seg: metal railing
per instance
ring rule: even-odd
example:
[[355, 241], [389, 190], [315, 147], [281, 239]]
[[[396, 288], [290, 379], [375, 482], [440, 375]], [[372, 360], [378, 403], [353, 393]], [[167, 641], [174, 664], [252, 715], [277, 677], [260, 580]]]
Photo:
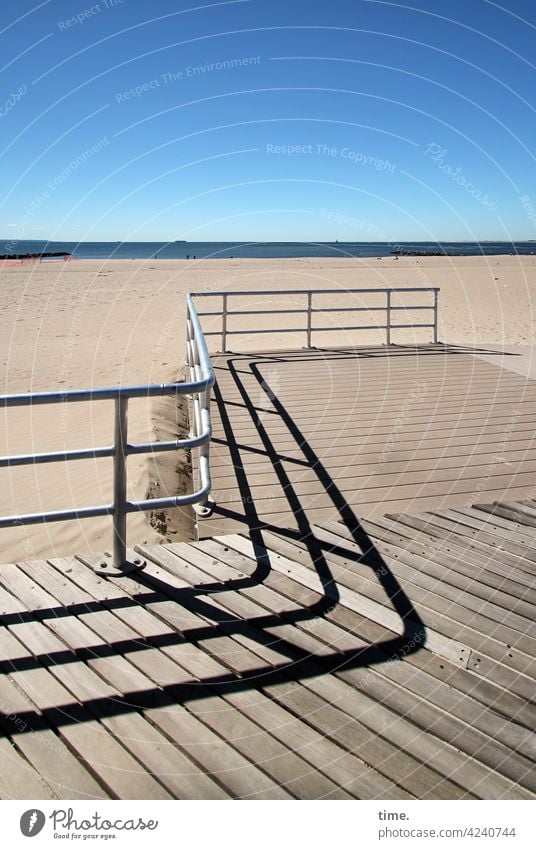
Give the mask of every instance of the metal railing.
[[[425, 328], [432, 329], [434, 345], [438, 340], [438, 298], [440, 289], [436, 287], [406, 287], [402, 288], [375, 288], [336, 290], [332, 289], [296, 290], [278, 290], [215, 292], [198, 292], [192, 294], [192, 298], [212, 297], [222, 297], [221, 309], [198, 312], [199, 317], [214, 317], [221, 318], [221, 329], [212, 331], [204, 330], [204, 336], [221, 336], [221, 352], [227, 351], [228, 336], [235, 335], [266, 334], [275, 333], [304, 333], [307, 348], [312, 348], [313, 334], [321, 332], [368, 330], [386, 330], [386, 344], [392, 344], [391, 336], [392, 330]], [[301, 314], [306, 316], [306, 324], [302, 327], [292, 327], [233, 329], [229, 327], [229, 317], [234, 316], [277, 315]], [[385, 311], [385, 324], [314, 326], [313, 319], [314, 314], [369, 312]], [[272, 309], [231, 309], [230, 300], [236, 298], [256, 298], [272, 297], [283, 298], [287, 296], [302, 297], [306, 299], [303, 307]], [[315, 295], [342, 295], [385, 294], [386, 304], [374, 306], [315, 306], [313, 299]], [[433, 321], [429, 323], [412, 323], [408, 324], [392, 323], [392, 312], [413, 311], [433, 311]], [[432, 294], [432, 302], [424, 305], [409, 305], [393, 304], [392, 296], [415, 292]]]
[[[143, 562], [128, 563], [126, 553], [126, 529], [127, 513], [191, 505], [201, 514], [209, 513], [208, 501], [211, 488], [209, 449], [211, 434], [210, 401], [214, 375], [203, 332], [192, 298], [187, 295], [187, 328], [186, 359], [190, 380], [182, 383], [154, 384], [5, 395], [0, 396], [0, 407], [14, 407], [92, 401], [114, 400], [115, 406], [114, 429], [114, 442], [112, 446], [35, 454], [0, 457], [0, 468], [65, 461], [113, 457], [113, 504], [0, 517], [0, 528], [112, 515], [113, 519], [113, 557], [111, 562], [104, 559], [97, 570], [102, 574], [123, 574], [141, 566]], [[127, 499], [127, 477], [126, 460], [129, 455], [171, 451], [199, 448], [199, 489], [192, 493], [178, 496], [132, 501]], [[128, 399], [173, 395], [191, 395], [193, 411], [190, 436], [185, 439], [158, 442], [128, 443]]]

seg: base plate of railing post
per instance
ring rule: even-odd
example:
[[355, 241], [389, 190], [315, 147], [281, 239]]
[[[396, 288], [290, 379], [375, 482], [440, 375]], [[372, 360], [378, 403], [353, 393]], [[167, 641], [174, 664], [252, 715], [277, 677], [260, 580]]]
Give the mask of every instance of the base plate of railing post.
[[198, 517], [207, 518], [213, 513], [214, 505], [210, 500], [205, 504], [200, 504], [200, 503], [192, 505], [195, 513]]
[[134, 557], [132, 561], [126, 561], [120, 566], [115, 565], [111, 556], [106, 555], [101, 558], [93, 565], [93, 569], [96, 574], [103, 577], [120, 577], [128, 575], [141, 570], [147, 565], [145, 560], [140, 557]]

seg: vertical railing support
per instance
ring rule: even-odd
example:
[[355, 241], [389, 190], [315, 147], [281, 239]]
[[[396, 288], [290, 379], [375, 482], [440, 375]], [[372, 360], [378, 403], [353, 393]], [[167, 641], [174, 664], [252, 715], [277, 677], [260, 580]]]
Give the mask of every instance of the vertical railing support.
[[[200, 425], [202, 429], [210, 428], [210, 417], [211, 387], [199, 393]], [[199, 447], [199, 467], [200, 477], [203, 478], [203, 470], [205, 477], [210, 479], [210, 439]], [[206, 496], [194, 505], [194, 510], [199, 516], [204, 517], [208, 516], [212, 513], [213, 507], [210, 501], [208, 492]]]
[[307, 295], [307, 339], [306, 346], [309, 350], [312, 346], [311, 342], [312, 338], [312, 292], [308, 290]]
[[140, 557], [136, 557], [132, 563], [127, 560], [127, 514], [126, 510], [127, 500], [127, 471], [126, 466], [128, 427], [128, 396], [118, 395], [115, 399], [114, 430], [113, 483], [113, 555], [111, 560], [107, 558], [101, 561], [95, 571], [99, 574], [105, 576], [119, 576], [143, 568], [145, 561]]
[[115, 568], [122, 569], [126, 564], [126, 510], [125, 512], [127, 487], [126, 452], [128, 420], [128, 397], [118, 396], [115, 401], [114, 440], [115, 451], [113, 464], [114, 482], [113, 547], [113, 564]]
[[436, 288], [434, 291], [434, 325], [433, 329], [434, 337], [434, 344], [437, 344], [438, 340], [438, 297], [439, 293]]
[[226, 341], [227, 335], [227, 328], [228, 294], [223, 292], [222, 318], [222, 351], [224, 354], [227, 350], [227, 345]]
[[391, 290], [387, 288], [386, 293], [387, 298], [386, 313], [386, 344], [389, 345], [391, 344]]

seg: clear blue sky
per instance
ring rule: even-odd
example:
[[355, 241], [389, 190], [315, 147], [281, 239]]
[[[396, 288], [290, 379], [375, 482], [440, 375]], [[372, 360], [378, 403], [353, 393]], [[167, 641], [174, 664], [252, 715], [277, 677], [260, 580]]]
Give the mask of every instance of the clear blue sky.
[[0, 64], [3, 68], [0, 101], [0, 236], [17, 239], [116, 240], [293, 240], [536, 239], [535, 97], [536, 85], [536, 9], [533, 0], [450, 0], [409, 0], [408, 5], [370, 0], [241, 0], [211, 4], [163, 0], [10, 0], [2, 9]]

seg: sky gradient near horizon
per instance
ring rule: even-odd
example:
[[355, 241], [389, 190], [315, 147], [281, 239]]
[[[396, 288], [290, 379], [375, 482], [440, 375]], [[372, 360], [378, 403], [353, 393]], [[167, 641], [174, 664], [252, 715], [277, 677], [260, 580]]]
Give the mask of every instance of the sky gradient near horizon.
[[214, 3], [125, 0], [22, 0], [5, 5], [0, 30], [2, 81], [0, 100], [0, 237], [13, 240], [253, 240], [358, 241], [536, 239], [536, 103], [536, 9], [532, 0], [450, 0], [409, 0], [408, 4], [374, 0], [336, 0], [319, 3], [302, 0], [236, 0]]

